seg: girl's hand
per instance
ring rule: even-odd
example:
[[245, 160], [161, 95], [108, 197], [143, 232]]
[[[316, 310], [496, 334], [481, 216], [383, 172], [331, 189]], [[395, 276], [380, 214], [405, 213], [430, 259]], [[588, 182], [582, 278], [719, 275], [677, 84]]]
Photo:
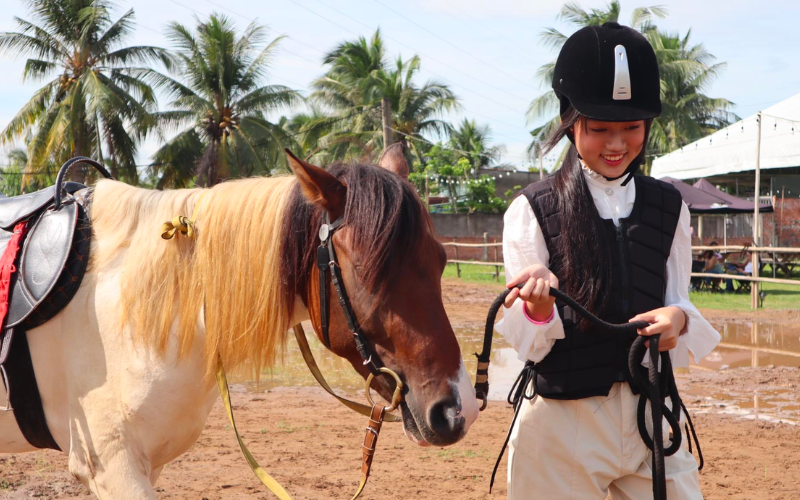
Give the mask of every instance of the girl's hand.
[[[505, 307], [509, 308], [518, 297], [524, 301], [528, 316], [537, 321], [544, 321], [550, 316], [555, 299], [549, 295], [550, 287], [558, 288], [558, 278], [543, 265], [535, 264], [524, 269], [510, 281], [507, 285], [511, 290], [504, 302]], [[515, 287], [522, 283], [526, 283], [521, 290]]]
[[656, 334], [661, 334], [659, 342], [659, 351], [667, 351], [676, 347], [678, 338], [686, 323], [686, 317], [684, 312], [680, 308], [673, 306], [656, 309], [636, 316], [630, 319], [631, 322], [638, 321], [645, 321], [651, 323], [648, 327], [638, 330], [639, 335], [646, 336], [650, 336]]

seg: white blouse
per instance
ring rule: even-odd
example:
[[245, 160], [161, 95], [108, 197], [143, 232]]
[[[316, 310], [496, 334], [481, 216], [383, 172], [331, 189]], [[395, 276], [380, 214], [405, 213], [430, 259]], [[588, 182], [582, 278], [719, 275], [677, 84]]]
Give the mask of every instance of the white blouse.
[[[687, 321], [676, 347], [670, 351], [673, 365], [677, 367], [689, 367], [688, 351], [691, 351], [696, 362], [708, 355], [720, 341], [720, 336], [689, 300], [689, 289], [692, 258], [691, 253], [690, 217], [687, 205], [683, 203], [671, 250], [667, 263], [665, 306], [675, 306], [684, 311]], [[549, 265], [549, 254], [542, 231], [527, 199], [520, 195], [510, 206], [504, 216], [503, 251], [507, 284], [524, 268], [534, 264]], [[563, 324], [555, 307], [553, 318], [546, 324], [534, 324], [525, 317], [522, 299], [517, 299], [510, 308], [504, 308], [504, 318], [496, 324], [496, 328], [516, 350], [521, 361], [530, 360], [538, 363], [547, 355], [556, 340], [564, 338]], [[615, 225], [619, 226], [619, 219], [630, 215], [636, 195], [635, 185], [633, 181], [622, 187], [624, 178], [610, 181], [584, 166], [583, 171], [600, 217], [613, 220]]]

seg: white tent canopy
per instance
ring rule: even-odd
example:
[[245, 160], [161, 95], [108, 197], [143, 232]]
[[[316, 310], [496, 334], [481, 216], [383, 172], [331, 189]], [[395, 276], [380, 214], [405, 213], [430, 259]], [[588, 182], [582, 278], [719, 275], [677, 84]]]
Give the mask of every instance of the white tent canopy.
[[[656, 178], [668, 176], [679, 179], [692, 179], [737, 172], [754, 170], [756, 157], [757, 115], [753, 115], [710, 135], [654, 160], [651, 175]], [[800, 166], [800, 93], [762, 111], [763, 116], [760, 169], [776, 169]]]

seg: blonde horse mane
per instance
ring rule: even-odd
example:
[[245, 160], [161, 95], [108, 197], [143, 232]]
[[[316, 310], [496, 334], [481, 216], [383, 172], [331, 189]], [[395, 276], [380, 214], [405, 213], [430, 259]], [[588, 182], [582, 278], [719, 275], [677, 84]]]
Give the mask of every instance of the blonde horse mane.
[[[292, 312], [286, 307], [281, 285], [281, 236], [287, 202], [296, 180], [293, 176], [270, 178], [255, 178], [225, 182], [210, 189], [158, 191], [137, 188], [115, 181], [101, 181], [96, 185], [91, 212], [94, 236], [90, 267], [96, 273], [118, 266], [120, 278], [119, 320], [138, 342], [151, 347], [161, 354], [177, 345], [179, 356], [188, 353], [205, 316], [205, 339], [204, 352], [208, 373], [212, 373], [219, 352], [225, 366], [251, 369], [257, 378], [262, 367], [271, 366], [282, 349]], [[180, 234], [171, 240], [160, 238], [161, 224], [177, 215], [190, 216], [197, 211], [196, 235], [193, 241]]]

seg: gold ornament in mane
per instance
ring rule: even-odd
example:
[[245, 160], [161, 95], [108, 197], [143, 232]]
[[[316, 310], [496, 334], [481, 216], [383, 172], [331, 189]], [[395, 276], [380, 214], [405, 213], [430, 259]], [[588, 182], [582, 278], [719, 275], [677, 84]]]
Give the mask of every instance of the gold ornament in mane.
[[[288, 198], [297, 180], [292, 176], [229, 181], [206, 190], [198, 189], [159, 191], [137, 188], [115, 181], [99, 181], [95, 189], [92, 208], [93, 241], [90, 269], [118, 270], [120, 274], [119, 318], [127, 334], [163, 355], [172, 344], [178, 346], [178, 356], [188, 353], [205, 316], [205, 357], [209, 374], [213, 373], [218, 351], [225, 366], [251, 369], [256, 378], [262, 367], [272, 365], [278, 352], [282, 350], [292, 312], [283, 307], [280, 266], [282, 229]], [[173, 241], [160, 238], [161, 224], [177, 215], [189, 215], [197, 212], [195, 240], [179, 235]]]

